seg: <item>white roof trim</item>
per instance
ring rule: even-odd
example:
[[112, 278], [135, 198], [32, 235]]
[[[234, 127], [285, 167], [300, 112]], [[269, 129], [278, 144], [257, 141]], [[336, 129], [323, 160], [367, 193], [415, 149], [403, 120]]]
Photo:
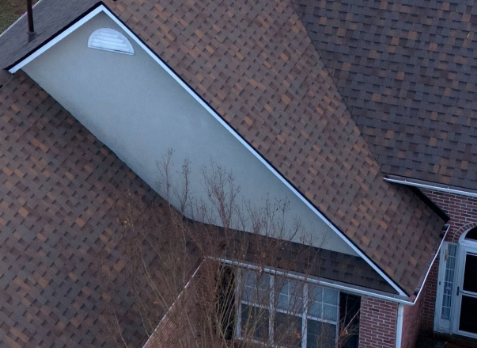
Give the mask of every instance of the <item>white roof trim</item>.
[[14, 73], [56, 44], [101, 12], [105, 13], [141, 47], [155, 61], [178, 83], [226, 129], [262, 163], [304, 203], [322, 220], [353, 250], [361, 257], [402, 296], [408, 296], [403, 290], [351, 241], [315, 207], [252, 147], [229, 125], [194, 91], [152, 51], [125, 25], [108, 9], [104, 5], [100, 5], [80, 20], [45, 45], [40, 48], [10, 69], [10, 73]]
[[428, 182], [423, 182], [423, 183], [412, 180], [414, 179], [409, 179], [403, 178], [403, 179], [391, 177], [385, 177], [384, 180], [388, 182], [394, 183], [421, 188], [427, 189], [459, 195], [471, 197], [477, 197], [477, 193], [469, 191], [448, 187], [439, 186], [439, 185]]

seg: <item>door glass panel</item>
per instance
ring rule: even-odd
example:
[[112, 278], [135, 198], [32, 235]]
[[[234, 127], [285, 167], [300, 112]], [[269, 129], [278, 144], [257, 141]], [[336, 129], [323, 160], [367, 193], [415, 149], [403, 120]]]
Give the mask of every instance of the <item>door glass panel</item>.
[[[445, 274], [443, 294], [442, 301], [442, 305], [441, 318], [446, 320], [450, 320], [451, 307], [452, 303], [453, 291], [454, 275], [456, 256], [456, 252], [457, 246], [454, 244], [449, 244], [447, 251], [447, 260], [445, 264]], [[442, 261], [445, 262], [444, 258]]]
[[459, 329], [464, 331], [477, 334], [477, 298], [470, 297], [463, 295], [462, 298], [462, 304], [461, 309]]
[[477, 293], [477, 255], [469, 254], [467, 254], [466, 257], [465, 269], [464, 278], [464, 284], [463, 289], [466, 291]]

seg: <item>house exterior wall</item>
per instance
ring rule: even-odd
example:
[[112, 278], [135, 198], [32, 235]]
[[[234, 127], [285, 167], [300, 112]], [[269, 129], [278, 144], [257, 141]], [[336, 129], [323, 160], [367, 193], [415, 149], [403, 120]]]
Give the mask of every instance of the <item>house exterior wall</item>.
[[424, 302], [422, 295], [414, 306], [404, 306], [403, 323], [402, 333], [401, 340], [401, 348], [416, 348], [416, 344], [420, 333], [421, 323], [421, 316]]
[[[202, 170], [210, 171], [212, 162], [234, 175], [236, 185], [240, 187], [239, 202], [251, 202], [254, 208], [261, 207], [268, 201], [289, 202], [287, 221], [299, 220], [308, 234], [296, 234], [292, 241], [301, 242], [311, 236], [314, 246], [352, 255], [357, 254], [330, 229], [318, 216], [272, 173], [211, 115], [161, 67], [131, 39], [135, 52], [133, 56], [87, 48], [89, 35], [98, 28], [107, 27], [123, 32], [106, 14], [100, 14], [24, 67], [24, 71], [59, 102], [133, 170], [152, 187], [157, 188], [158, 174], [158, 162], [162, 162], [169, 148], [174, 150], [173, 186], [181, 187], [180, 173], [183, 160], [190, 160], [191, 175], [189, 185], [192, 196], [207, 204], [213, 210], [203, 179]], [[171, 203], [179, 207], [179, 199], [170, 196]], [[233, 227], [251, 231], [251, 225], [241, 228], [238, 224]], [[221, 225], [218, 219], [205, 221]], [[195, 219], [190, 208], [186, 214]]]
[[395, 348], [397, 323], [397, 310], [398, 304], [378, 299], [363, 296], [361, 299], [360, 320], [359, 337], [359, 348]]
[[[422, 191], [437, 205], [448, 214], [450, 218], [449, 222], [450, 228], [445, 241], [452, 243], [458, 243], [460, 237], [466, 232], [477, 225], [477, 198], [429, 190]], [[423, 290], [422, 325], [421, 331], [423, 335], [441, 337], [447, 341], [452, 342], [470, 347], [477, 347], [477, 340], [456, 335], [444, 335], [433, 332], [438, 280], [439, 258], [437, 258], [432, 267], [427, 280], [425, 288]]]

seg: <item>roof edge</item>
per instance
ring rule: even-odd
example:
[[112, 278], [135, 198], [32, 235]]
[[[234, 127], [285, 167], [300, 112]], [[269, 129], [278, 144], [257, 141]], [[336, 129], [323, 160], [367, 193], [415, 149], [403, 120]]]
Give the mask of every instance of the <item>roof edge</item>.
[[[24, 62], [37, 52], [39, 52], [37, 55], [39, 55], [56, 43], [51, 44], [54, 40], [59, 38], [66, 31], [71, 29], [71, 32], [77, 28], [72, 28], [83, 20], [87, 16], [94, 10], [98, 8], [102, 5], [102, 1], [98, 1], [98, 2], [85, 11], [79, 15], [67, 25], [59, 30], [42, 43], [17, 60], [11, 64], [4, 68], [4, 70], [8, 70], [10, 73], [14, 73], [20, 69], [30, 61], [36, 58], [36, 56], [26, 62]], [[18, 20], [14, 22], [11, 27], [17, 23], [24, 15], [22, 15]], [[68, 35], [69, 33], [62, 37], [57, 41], [59, 41]], [[82, 25], [84, 23], [80, 23], [78, 27]], [[39, 51], [39, 50], [44, 50], [40, 52]]]
[[407, 177], [389, 174], [384, 177], [385, 181], [414, 187], [427, 189], [459, 195], [477, 198], [477, 191], [458, 186], [448, 185]]
[[432, 258], [427, 268], [427, 272], [426, 273], [422, 279], [420, 286], [411, 297], [410, 300], [412, 301], [412, 305], [416, 304], [423, 290], [431, 270], [432, 266], [434, 263], [440, 252], [440, 251], [450, 229], [450, 225], [445, 223], [444, 228], [445, 226], [445, 231], [443, 231], [442, 236], [441, 242], [440, 242], [438, 247], [435, 252], [435, 254]]

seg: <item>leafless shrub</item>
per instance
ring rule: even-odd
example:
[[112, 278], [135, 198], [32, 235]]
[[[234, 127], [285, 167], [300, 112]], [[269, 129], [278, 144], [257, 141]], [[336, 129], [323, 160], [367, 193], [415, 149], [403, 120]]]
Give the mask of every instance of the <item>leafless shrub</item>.
[[[171, 184], [178, 174], [173, 172], [172, 152], [170, 150], [158, 166], [160, 180], [159, 191], [165, 199], [145, 204], [135, 193], [126, 193], [118, 209], [118, 218], [124, 229], [121, 249], [127, 260], [123, 273], [127, 278], [128, 289], [135, 299], [135, 310], [149, 339], [146, 348], [195, 348], [256, 347], [263, 346], [286, 347], [302, 347], [306, 338], [308, 348], [342, 347], [357, 328], [348, 322], [340, 321], [338, 292], [309, 282], [310, 270], [318, 265], [317, 250], [299, 222], [287, 216], [288, 202], [267, 199], [264, 206], [258, 207], [249, 202], [240, 201], [240, 189], [231, 173], [213, 164], [202, 173], [208, 198], [207, 202], [193, 199], [190, 194], [189, 163], [184, 161], [180, 171], [182, 185], [178, 188]], [[105, 288], [110, 292], [104, 296], [108, 310], [106, 318], [111, 335], [118, 346], [129, 347], [117, 317], [117, 309], [113, 300], [116, 291], [105, 275]], [[175, 208], [168, 203], [173, 196], [178, 203]], [[291, 243], [299, 235], [302, 243]]]

